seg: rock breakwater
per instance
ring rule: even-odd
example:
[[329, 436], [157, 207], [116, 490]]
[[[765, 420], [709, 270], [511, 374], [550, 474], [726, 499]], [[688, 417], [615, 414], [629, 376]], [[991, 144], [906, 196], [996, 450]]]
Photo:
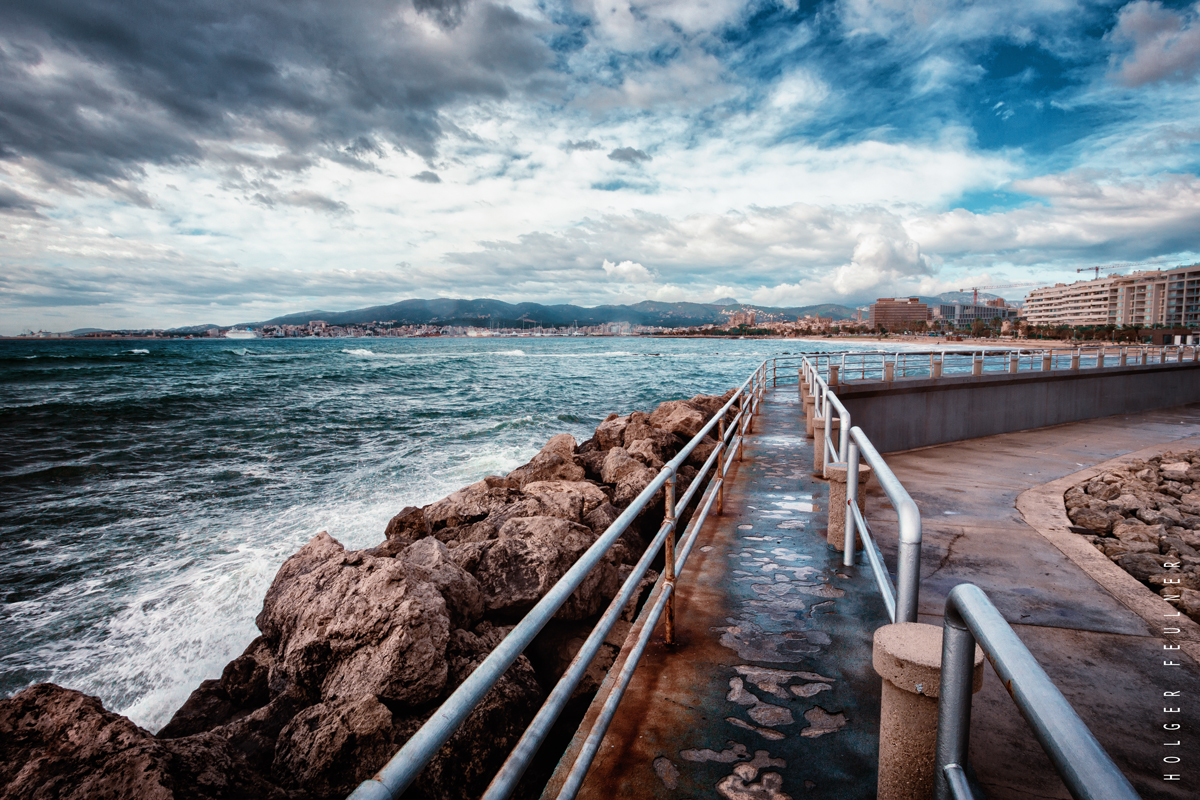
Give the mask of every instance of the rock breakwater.
[[1064, 502], [1075, 532], [1085, 536], [1113, 562], [1196, 621], [1200, 623], [1200, 449], [1179, 453], [1168, 453], [1145, 460], [1133, 460], [1067, 490], [1064, 494]]
[[[504, 476], [489, 476], [423, 508], [405, 507], [389, 522], [378, 547], [350, 552], [326, 532], [320, 533], [280, 566], [255, 620], [261, 635], [215, 679], [204, 681], [157, 736], [104, 709], [99, 699], [51, 684], [38, 684], [0, 702], [0, 798], [286, 798], [312, 800], [343, 797], [377, 770], [488, 655], [526, 611], [538, 601], [729, 398], [733, 393], [663, 403], [651, 413], [612, 414], [580, 445], [567, 433], [551, 438], [533, 460]], [[408, 796], [445, 799], [478, 796], [508, 753], [663, 520], [663, 495], [659, 493], [428, 766]], [[613, 659], [655, 576], [649, 575], [576, 693], [576, 703], [585, 706]], [[678, 472], [677, 487], [683, 493], [718, 443], [708, 436]], [[524, 793], [539, 792], [535, 769]]]

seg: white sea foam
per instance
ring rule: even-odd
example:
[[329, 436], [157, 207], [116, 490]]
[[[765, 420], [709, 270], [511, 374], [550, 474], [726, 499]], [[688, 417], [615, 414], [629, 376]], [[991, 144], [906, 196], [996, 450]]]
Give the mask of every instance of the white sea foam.
[[147, 349], [133, 349], [127, 352], [131, 354], [136, 354], [140, 355], [149, 354], [150, 351]]
[[494, 351], [494, 355], [521, 356], [525, 356], [528, 354], [526, 352], [520, 349], [512, 349], [510, 350], [506, 350]]

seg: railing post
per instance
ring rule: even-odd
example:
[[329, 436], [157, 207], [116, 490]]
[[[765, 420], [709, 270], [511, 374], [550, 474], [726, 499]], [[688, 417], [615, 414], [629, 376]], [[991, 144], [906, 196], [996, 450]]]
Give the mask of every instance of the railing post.
[[830, 387], [836, 387], [839, 383], [839, 366], [835, 364], [829, 364], [829, 371], [830, 374], [828, 383]]
[[1072, 352], [1070, 360], [1070, 370], [1077, 371], [1080, 367], [1080, 352], [1078, 349]]
[[858, 475], [860, 456], [858, 446], [853, 442], [849, 443], [847, 458], [847, 500], [845, 524], [843, 562], [844, 566], [853, 566], [855, 562], [855, 554], [857, 546], [856, 526], [855, 519], [852, 509], [858, 502]]
[[943, 373], [943, 367], [944, 355], [940, 356], [931, 356], [931, 374], [933, 378], [940, 378]]
[[1019, 354], [1015, 352], [1010, 354], [1008, 372], [1014, 374], [1019, 371]]
[[1121, 347], [1119, 351], [1118, 364], [1121, 368], [1127, 366], [1128, 347]]
[[666, 644], [671, 645], [675, 644], [675, 600], [674, 585], [676, 580], [675, 567], [675, 542], [676, 538], [675, 523], [676, 518], [675, 497], [675, 474], [671, 473], [664, 484], [665, 498], [665, 509], [664, 524], [670, 524], [670, 529], [665, 540], [664, 569], [664, 589], [669, 586], [670, 592], [667, 601], [665, 628], [665, 638]]
[[1097, 368], [1103, 368], [1105, 363], [1105, 351], [1103, 347], [1098, 350], [1097, 357]]
[[936, 800], [955, 800], [945, 772], [945, 766], [954, 765], [965, 768], [967, 763], [972, 699], [975, 669], [976, 640], [951, 602], [947, 606], [943, 620], [942, 639], [941, 674], [939, 691], [934, 779], [934, 796]]
[[1049, 352], [1044, 352], [1042, 355], [1042, 371], [1052, 371], [1053, 367], [1053, 355]]
[[895, 361], [888, 361], [884, 356], [884, 363], [883, 367], [884, 371], [884, 382], [890, 382], [894, 381], [895, 375]]
[[[724, 478], [723, 461], [724, 463], [723, 452], [717, 456], [715, 467], [716, 471], [715, 479], [717, 480], [717, 496], [716, 503], [718, 516], [723, 514]], [[718, 422], [718, 449], [723, 449], [725, 437], [725, 422], [723, 416]]]

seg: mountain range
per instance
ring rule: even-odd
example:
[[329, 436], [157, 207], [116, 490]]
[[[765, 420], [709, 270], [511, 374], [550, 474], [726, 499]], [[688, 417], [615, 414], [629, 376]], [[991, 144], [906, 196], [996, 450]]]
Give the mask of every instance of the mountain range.
[[507, 328], [540, 325], [544, 327], [587, 326], [616, 322], [665, 327], [692, 326], [727, 323], [731, 314], [754, 310], [759, 321], [793, 321], [798, 317], [809, 315], [846, 319], [854, 313], [852, 308], [835, 304], [823, 304], [801, 307], [772, 307], [738, 303], [731, 297], [712, 304], [646, 301], [630, 305], [603, 305], [590, 308], [567, 304], [545, 305], [534, 303], [513, 304], [491, 299], [462, 300], [438, 298], [434, 299], [411, 299], [391, 304], [340, 312], [316, 310], [290, 314], [263, 321], [244, 323], [238, 326], [260, 327], [268, 325], [303, 325], [320, 320], [332, 325], [348, 325], [390, 321], [400, 324], [452, 325]]

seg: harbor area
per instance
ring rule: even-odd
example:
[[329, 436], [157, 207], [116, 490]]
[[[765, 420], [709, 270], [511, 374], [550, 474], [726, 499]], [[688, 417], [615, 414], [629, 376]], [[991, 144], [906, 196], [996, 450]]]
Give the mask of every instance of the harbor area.
[[[723, 514], [708, 517], [678, 585], [677, 644], [668, 647], [659, 631], [651, 640], [580, 791], [580, 797], [699, 798], [866, 798], [877, 796], [881, 680], [872, 667], [872, 634], [890, 619], [861, 552], [854, 567], [843, 566], [841, 552], [826, 541], [829, 483], [813, 475], [813, 439], [807, 437], [795, 385], [767, 388], [742, 460], [730, 473]], [[1063, 492], [1116, 460], [1200, 447], [1200, 403], [955, 442], [886, 456], [887, 462], [919, 506], [924, 531], [918, 621], [940, 627], [948, 593], [956, 584], [973, 583], [984, 591], [1142, 798], [1195, 797], [1196, 771], [1177, 769], [1184, 780], [1164, 780], [1164, 758], [1195, 751], [1196, 696], [1200, 696], [1200, 629], [1188, 619], [1164, 619], [1173, 609], [1124, 573], [1115, 577], [1105, 556], [1070, 530], [1062, 506]], [[988, 798], [1070, 798], [1068, 790], [991, 666], [984, 664], [983, 687], [974, 697], [970, 726], [970, 765]], [[866, 486], [866, 512], [888, 565], [897, 564], [896, 517], [876, 480]], [[603, 686], [580, 731], [587, 731], [605, 696]], [[1182, 721], [1185, 733], [1164, 737], [1163, 724]], [[557, 797], [557, 774], [543, 796]], [[569, 763], [580, 742], [574, 741], [562, 762]], [[1178, 626], [1179, 634], [1167, 636], [1163, 626]]]

